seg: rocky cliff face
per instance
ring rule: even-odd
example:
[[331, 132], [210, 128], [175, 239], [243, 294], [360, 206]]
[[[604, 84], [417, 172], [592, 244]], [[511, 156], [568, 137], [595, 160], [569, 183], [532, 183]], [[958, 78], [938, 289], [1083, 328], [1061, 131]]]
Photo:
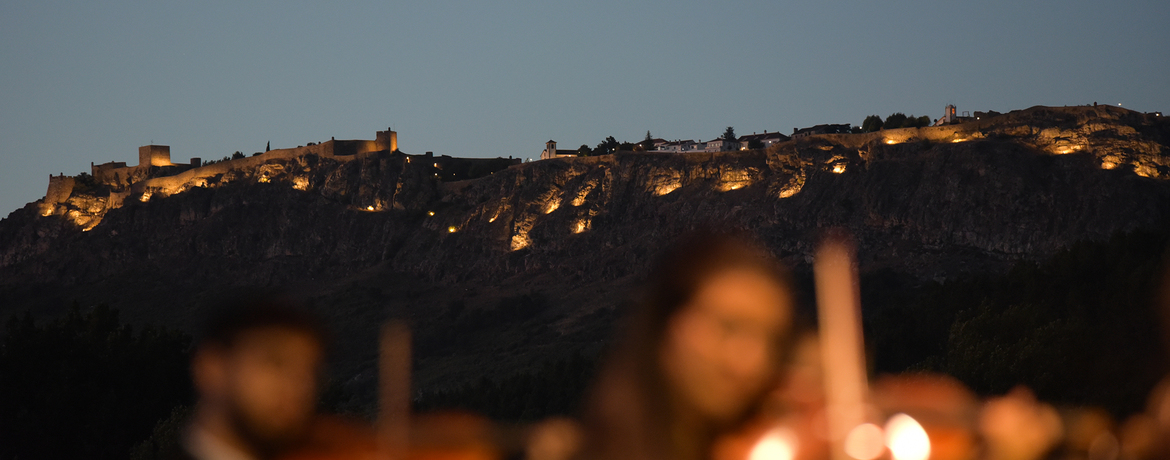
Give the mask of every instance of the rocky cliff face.
[[[433, 285], [450, 300], [455, 286], [497, 296], [509, 290], [556, 290], [551, 296], [569, 309], [600, 302], [643, 270], [656, 251], [680, 233], [700, 225], [745, 228], [756, 232], [776, 254], [795, 266], [807, 263], [818, 234], [828, 227], [847, 227], [858, 239], [863, 270], [888, 268], [926, 278], [1001, 268], [1017, 260], [1043, 257], [1076, 241], [1106, 238], [1117, 232], [1159, 227], [1170, 217], [1170, 124], [1162, 118], [1110, 107], [1040, 108], [950, 127], [890, 130], [867, 134], [818, 136], [780, 144], [766, 151], [678, 154], [626, 153], [590, 158], [547, 160], [499, 169], [472, 180], [444, 181], [459, 161], [436, 162], [425, 157], [379, 152], [342, 159], [314, 155], [250, 160], [241, 166], [148, 181], [129, 191], [75, 191], [64, 203], [31, 203], [0, 222], [0, 298], [6, 298], [3, 314], [45, 304], [47, 299], [87, 292], [130, 309], [132, 318], [188, 319], [190, 314], [158, 312], [168, 308], [184, 311], [209, 291], [231, 286], [317, 286], [315, 293], [338, 292], [382, 275], [414, 280], [407, 290]], [[414, 299], [395, 295], [396, 280], [363, 284], [380, 292], [367, 301], [354, 300], [347, 314], [390, 307], [422, 308]], [[598, 287], [585, 294], [574, 290], [582, 286]], [[158, 306], [164, 296], [173, 307]]]

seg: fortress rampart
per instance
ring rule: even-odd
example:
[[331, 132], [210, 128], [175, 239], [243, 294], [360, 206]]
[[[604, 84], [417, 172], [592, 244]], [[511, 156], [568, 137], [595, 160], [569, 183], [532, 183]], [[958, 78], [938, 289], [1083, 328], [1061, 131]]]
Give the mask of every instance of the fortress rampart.
[[171, 175], [149, 178], [135, 183], [132, 189], [132, 193], [156, 192], [166, 195], [180, 192], [191, 186], [196, 186], [206, 181], [200, 179], [211, 178], [238, 169], [248, 169], [258, 167], [271, 160], [289, 159], [312, 155], [344, 162], [362, 158], [370, 154], [383, 151], [397, 151], [397, 137], [395, 131], [378, 131], [376, 140], [330, 140], [317, 144], [285, 149], [274, 149], [256, 156], [231, 160], [190, 169]]
[[397, 132], [390, 130], [376, 132], [376, 140], [330, 140], [317, 144], [285, 149], [275, 149], [254, 157], [230, 160], [205, 166], [200, 165], [199, 158], [192, 158], [189, 164], [176, 164], [171, 161], [169, 145], [150, 145], [139, 147], [139, 163], [135, 166], [129, 166], [124, 162], [109, 162], [98, 165], [91, 164], [91, 173], [96, 183], [112, 187], [116, 190], [133, 188], [144, 181], [180, 175], [188, 171], [210, 168], [212, 169], [194, 174], [198, 176], [220, 174], [236, 167], [247, 167], [252, 164], [254, 159], [286, 158], [312, 154], [324, 157], [337, 158], [379, 151], [397, 151]]
[[169, 145], [149, 145], [138, 147], [139, 165], [129, 166], [124, 162], [113, 161], [95, 165], [91, 163], [92, 182], [108, 196], [87, 196], [101, 193], [91, 189], [85, 197], [72, 197], [78, 181], [74, 176], [50, 176], [45, 197], [42, 201], [42, 215], [63, 215], [73, 220], [86, 231], [97, 225], [104, 213], [121, 206], [125, 199], [134, 194], [142, 194], [143, 202], [155, 193], [165, 196], [208, 183], [207, 179], [236, 170], [260, 167], [271, 160], [288, 159], [309, 155], [315, 155], [344, 162], [365, 157], [371, 153], [383, 151], [397, 151], [397, 133], [391, 130], [377, 131], [375, 140], [331, 140], [316, 144], [287, 149], [276, 149], [255, 156], [228, 160], [203, 166], [199, 157], [189, 159], [189, 163], [176, 164], [171, 161]]
[[49, 175], [49, 183], [45, 198], [45, 204], [55, 204], [65, 202], [72, 193], [75, 183], [75, 178], [71, 176], [66, 176], [62, 174], [57, 176]]

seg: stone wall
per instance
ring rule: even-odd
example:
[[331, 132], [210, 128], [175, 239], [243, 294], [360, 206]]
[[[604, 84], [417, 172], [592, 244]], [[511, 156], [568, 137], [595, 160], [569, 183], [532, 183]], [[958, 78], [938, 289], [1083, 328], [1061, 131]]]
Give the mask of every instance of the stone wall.
[[139, 161], [138, 166], [168, 166], [172, 165], [170, 158], [170, 153], [169, 146], [161, 145], [148, 145], [139, 147]]
[[74, 177], [61, 175], [56, 176], [49, 175], [49, 183], [44, 202], [47, 204], [55, 204], [64, 202], [71, 196], [75, 183]]

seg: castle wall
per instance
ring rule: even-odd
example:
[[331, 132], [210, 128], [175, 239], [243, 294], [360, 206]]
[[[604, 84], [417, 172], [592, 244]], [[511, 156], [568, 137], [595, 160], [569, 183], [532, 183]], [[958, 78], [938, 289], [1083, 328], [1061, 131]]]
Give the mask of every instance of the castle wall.
[[295, 158], [307, 155], [314, 155], [346, 162], [378, 151], [393, 151], [397, 149], [397, 137], [395, 131], [378, 131], [376, 140], [331, 140], [317, 144], [285, 149], [274, 149], [255, 156], [225, 161], [203, 166], [194, 157], [189, 165], [171, 163], [169, 146], [155, 145], [139, 147], [139, 166], [127, 167], [124, 162], [112, 162], [91, 166], [95, 180], [99, 183], [111, 186], [117, 191], [131, 190], [134, 194], [149, 190], [164, 194], [177, 193], [208, 178], [238, 169], [257, 167], [270, 160]]
[[284, 149], [273, 149], [260, 155], [221, 162], [184, 171], [175, 175], [150, 178], [134, 184], [133, 193], [140, 193], [149, 190], [165, 195], [177, 193], [206, 179], [238, 169], [256, 168], [271, 160], [295, 158], [311, 154], [343, 162], [359, 159], [382, 150], [377, 141], [359, 140], [332, 140], [313, 145]]
[[44, 200], [46, 204], [55, 204], [65, 202], [71, 195], [75, 185], [75, 181], [74, 177], [61, 175], [57, 176], [50, 175], [48, 187]]
[[91, 162], [91, 174], [97, 183], [111, 185], [116, 184], [115, 173], [118, 170], [127, 168], [126, 162], [111, 162], [113, 161], [94, 166]]
[[357, 140], [343, 140], [341, 141], [329, 141], [334, 144], [333, 151], [333, 155], [352, 155], [383, 150], [391, 150], [380, 148], [379, 141]]

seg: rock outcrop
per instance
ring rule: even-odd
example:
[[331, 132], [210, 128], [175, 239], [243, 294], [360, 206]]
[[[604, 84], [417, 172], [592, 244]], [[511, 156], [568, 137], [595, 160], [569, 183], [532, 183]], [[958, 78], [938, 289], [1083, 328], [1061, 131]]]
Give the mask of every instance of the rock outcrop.
[[[0, 221], [0, 297], [7, 299], [4, 313], [45, 304], [43, 299], [81, 290], [139, 305], [130, 318], [164, 317], [175, 323], [190, 315], [150, 313], [164, 291], [180, 311], [207, 291], [233, 286], [351, 285], [365, 273], [396, 273], [433, 287], [457, 286], [499, 290], [616, 284], [642, 272], [654, 253], [678, 234], [701, 225], [750, 229], [790, 265], [806, 264], [822, 229], [843, 226], [857, 237], [863, 270], [887, 268], [928, 279], [1006, 267], [1016, 261], [1042, 258], [1077, 241], [1103, 239], [1118, 232], [1164, 227], [1170, 212], [1170, 121], [1113, 107], [1036, 108], [966, 124], [857, 134], [820, 135], [782, 143], [763, 151], [676, 154], [622, 153], [597, 157], [558, 159], [480, 170], [476, 179], [452, 181], [448, 170], [469, 167], [456, 161], [378, 151], [343, 159], [311, 155], [248, 159], [240, 165], [151, 179], [122, 192], [77, 186], [65, 201], [31, 203]], [[568, 305], [588, 304], [597, 298], [553, 299]], [[133, 285], [156, 294], [126, 294]], [[566, 288], [552, 296], [579, 295]]]

